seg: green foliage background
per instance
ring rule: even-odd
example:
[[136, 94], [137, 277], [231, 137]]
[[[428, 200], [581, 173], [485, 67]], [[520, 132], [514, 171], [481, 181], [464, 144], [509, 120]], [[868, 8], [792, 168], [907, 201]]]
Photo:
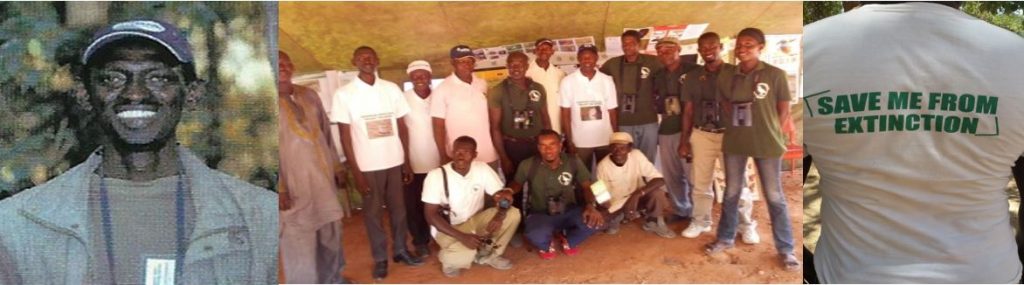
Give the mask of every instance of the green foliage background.
[[210, 166], [265, 188], [275, 189], [278, 164], [276, 111], [276, 88], [271, 60], [276, 57], [276, 42], [267, 39], [271, 29], [276, 30], [276, 17], [267, 13], [276, 13], [276, 5], [258, 2], [114, 2], [98, 4], [105, 12], [87, 25], [69, 25], [69, 10], [79, 3], [43, 2], [0, 2], [0, 199], [19, 191], [42, 183], [83, 161], [98, 146], [88, 138], [97, 136], [87, 114], [81, 112], [67, 94], [74, 83], [74, 70], [79, 68], [77, 60], [94, 31], [109, 23], [140, 18], [160, 19], [176, 25], [186, 34], [193, 48], [199, 78], [208, 82], [208, 92], [195, 109], [186, 111], [178, 129], [179, 141], [201, 157]]

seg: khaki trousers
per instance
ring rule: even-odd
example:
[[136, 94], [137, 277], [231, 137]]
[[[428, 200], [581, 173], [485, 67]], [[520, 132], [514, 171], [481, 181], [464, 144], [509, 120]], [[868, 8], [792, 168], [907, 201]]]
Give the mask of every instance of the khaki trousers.
[[[723, 134], [707, 132], [694, 128], [690, 138], [691, 147], [693, 155], [691, 180], [693, 185], [692, 196], [694, 206], [693, 213], [693, 221], [702, 223], [706, 226], [712, 226], [711, 212], [715, 195], [712, 185], [716, 161], [723, 163], [722, 142]], [[740, 218], [739, 222], [741, 227], [748, 227], [754, 224], [751, 216], [753, 195], [748, 187], [743, 187], [740, 198], [739, 206]]]
[[[438, 257], [443, 267], [465, 269], [469, 268], [476, 258], [477, 250], [469, 248], [464, 245], [455, 238], [438, 231], [435, 239], [441, 248]], [[491, 237], [497, 248], [489, 256], [481, 258], [480, 262], [485, 262], [490, 259], [501, 255], [505, 250], [515, 231], [521, 219], [521, 215], [519, 210], [513, 207], [507, 210], [506, 215], [500, 228], [497, 232], [493, 233]], [[458, 230], [465, 233], [471, 233], [481, 235], [486, 235], [486, 229], [488, 224], [498, 212], [498, 208], [492, 207], [479, 212], [463, 223], [453, 226]]]

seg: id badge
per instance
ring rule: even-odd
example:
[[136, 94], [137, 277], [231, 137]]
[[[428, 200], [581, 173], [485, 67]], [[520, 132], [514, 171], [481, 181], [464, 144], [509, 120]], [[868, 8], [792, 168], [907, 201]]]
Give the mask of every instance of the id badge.
[[744, 103], [733, 103], [733, 126], [740, 127], [752, 127], [752, 102], [746, 102]]
[[146, 258], [145, 260], [144, 285], [174, 285], [175, 281], [176, 259], [159, 258]]
[[630, 114], [635, 113], [636, 109], [636, 94], [624, 94], [623, 99], [622, 112]]

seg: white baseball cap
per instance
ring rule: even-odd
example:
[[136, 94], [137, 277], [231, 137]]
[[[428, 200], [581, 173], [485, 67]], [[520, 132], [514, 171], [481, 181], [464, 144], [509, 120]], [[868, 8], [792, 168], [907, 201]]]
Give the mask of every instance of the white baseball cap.
[[430, 65], [427, 61], [423, 60], [417, 60], [410, 63], [407, 68], [407, 74], [412, 74], [410, 73], [416, 70], [425, 70], [432, 73], [432, 70]]

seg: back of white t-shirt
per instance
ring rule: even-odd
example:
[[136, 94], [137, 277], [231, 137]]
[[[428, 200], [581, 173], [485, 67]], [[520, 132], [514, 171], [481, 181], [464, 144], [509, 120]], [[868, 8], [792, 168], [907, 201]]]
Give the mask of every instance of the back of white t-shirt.
[[1024, 39], [951, 8], [930, 2], [882, 5], [870, 5], [805, 26], [804, 83], [806, 110], [804, 127], [807, 150], [820, 172], [822, 235], [815, 253], [815, 266], [822, 283], [996, 283], [1017, 282], [1021, 270], [1008, 213], [1006, 188], [1014, 160], [1024, 152], [1024, 79], [1019, 70], [1024, 64]]

